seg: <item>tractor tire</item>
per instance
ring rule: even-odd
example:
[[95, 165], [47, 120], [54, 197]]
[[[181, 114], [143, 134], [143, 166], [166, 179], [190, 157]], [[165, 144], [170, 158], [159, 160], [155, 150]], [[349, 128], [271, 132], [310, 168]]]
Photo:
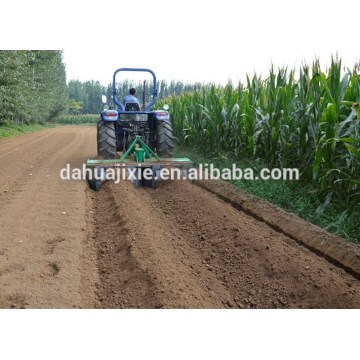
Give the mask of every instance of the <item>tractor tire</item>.
[[157, 154], [159, 157], [163, 157], [168, 158], [173, 156], [174, 141], [172, 125], [169, 123], [164, 121], [160, 121], [157, 123], [156, 134], [156, 144]]
[[113, 122], [106, 122], [102, 120], [98, 122], [97, 131], [97, 143], [98, 157], [105, 159], [111, 159], [116, 157], [116, 138], [115, 127]]

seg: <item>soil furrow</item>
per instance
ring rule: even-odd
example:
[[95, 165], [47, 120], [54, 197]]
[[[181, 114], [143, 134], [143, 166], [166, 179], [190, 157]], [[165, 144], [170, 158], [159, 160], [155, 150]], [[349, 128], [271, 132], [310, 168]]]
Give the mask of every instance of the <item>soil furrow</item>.
[[0, 142], [2, 169], [0, 176], [0, 308], [307, 308], [360, 308], [360, 298], [360, 249], [358, 245], [348, 243], [311, 224], [262, 201], [254, 199], [226, 184], [219, 182], [205, 182], [199, 185], [183, 181], [161, 182], [156, 190], [149, 188], [138, 188], [123, 180], [119, 185], [107, 181], [99, 192], [90, 191], [85, 181], [60, 180], [60, 171], [67, 163], [79, 167], [96, 154], [96, 127], [63, 127], [26, 135]]

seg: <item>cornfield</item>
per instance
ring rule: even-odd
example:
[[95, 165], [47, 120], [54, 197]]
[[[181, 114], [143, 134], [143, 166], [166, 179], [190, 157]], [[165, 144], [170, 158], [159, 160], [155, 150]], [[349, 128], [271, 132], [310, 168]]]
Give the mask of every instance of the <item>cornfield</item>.
[[343, 69], [340, 59], [332, 59], [330, 66], [326, 71], [322, 71], [318, 60], [313, 61], [312, 66], [302, 65], [296, 77], [295, 71], [282, 68], [275, 71], [272, 67], [267, 78], [263, 79], [256, 75], [235, 87], [229, 84], [224, 87], [212, 85], [195, 89], [191, 94], [184, 94], [167, 98], [163, 101], [170, 105], [174, 130], [180, 144], [196, 148], [206, 153], [226, 152], [236, 159], [261, 159], [270, 166], [285, 167], [295, 167], [300, 170], [301, 178], [306, 181], [312, 181], [319, 191], [325, 206], [334, 198], [348, 207], [359, 203], [360, 195], [360, 119], [360, 85], [359, 64], [353, 70]]
[[100, 114], [83, 114], [81, 115], [64, 115], [60, 116], [53, 121], [53, 123], [57, 124], [66, 125], [75, 124], [73, 125], [86, 124], [96, 124], [100, 117]]

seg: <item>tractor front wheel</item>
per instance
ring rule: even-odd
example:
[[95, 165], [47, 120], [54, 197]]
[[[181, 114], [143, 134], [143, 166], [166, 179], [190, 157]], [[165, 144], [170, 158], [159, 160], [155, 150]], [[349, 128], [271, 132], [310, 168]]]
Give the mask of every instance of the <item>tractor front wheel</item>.
[[173, 141], [173, 131], [171, 123], [169, 123], [164, 121], [160, 121], [157, 123], [156, 134], [156, 141], [157, 155], [160, 157], [172, 157], [173, 155], [173, 150], [174, 146]]
[[97, 143], [98, 157], [105, 159], [110, 159], [116, 157], [116, 138], [115, 127], [113, 122], [108, 122], [100, 120], [97, 127]]

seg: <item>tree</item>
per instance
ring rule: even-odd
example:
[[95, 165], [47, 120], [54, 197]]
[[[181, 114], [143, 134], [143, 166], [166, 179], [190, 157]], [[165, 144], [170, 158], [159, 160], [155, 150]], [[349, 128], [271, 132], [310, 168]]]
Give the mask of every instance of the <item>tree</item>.
[[11, 122], [22, 123], [36, 122], [43, 123], [53, 119], [61, 113], [67, 110], [67, 101], [68, 95], [66, 83], [66, 78], [65, 67], [62, 60], [62, 55], [61, 51], [0, 51], [0, 123], [7, 123]]

